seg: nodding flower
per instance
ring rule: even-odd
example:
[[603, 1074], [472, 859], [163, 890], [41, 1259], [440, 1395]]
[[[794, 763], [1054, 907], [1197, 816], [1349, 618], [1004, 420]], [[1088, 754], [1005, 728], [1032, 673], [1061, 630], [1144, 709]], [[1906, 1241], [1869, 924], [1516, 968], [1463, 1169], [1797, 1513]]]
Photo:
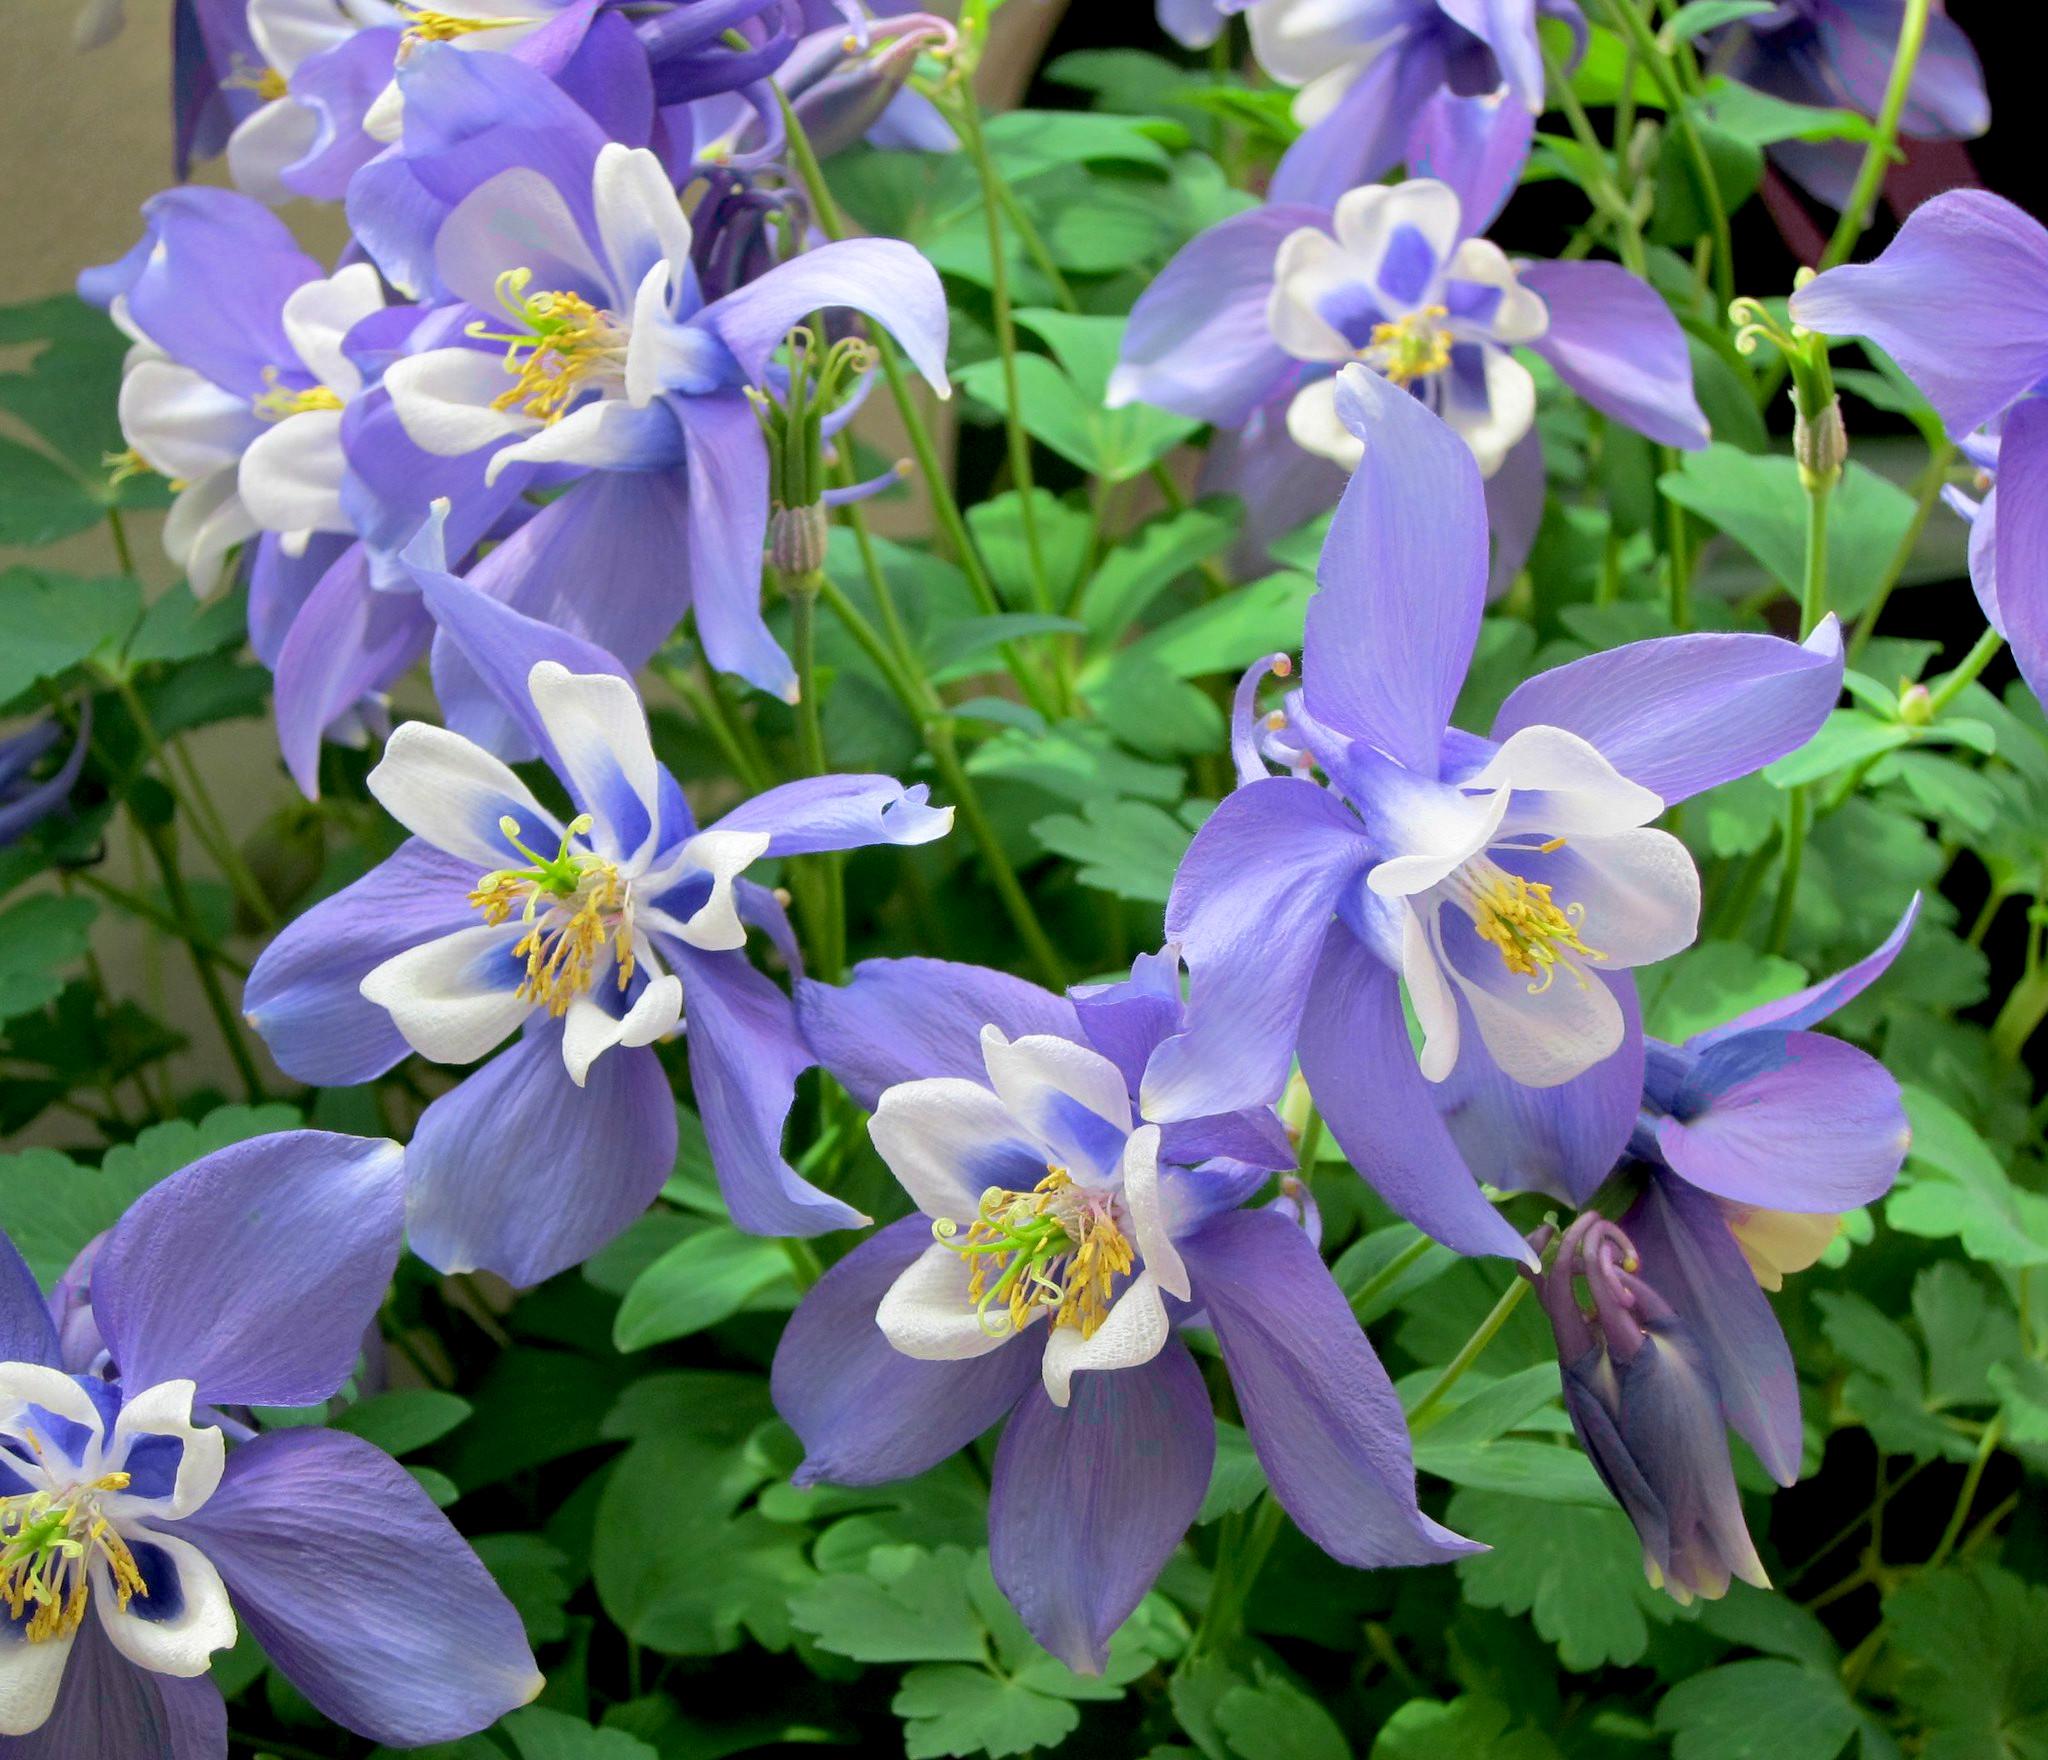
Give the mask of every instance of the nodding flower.
[[[1586, 1212], [1572, 1222], [1548, 1267], [1532, 1275], [1557, 1340], [1566, 1408], [1585, 1452], [1639, 1533], [1648, 1581], [1681, 1602], [1724, 1595], [1733, 1576], [1764, 1588], [1770, 1584], [1745, 1525], [1726, 1438], [1720, 1392], [1703, 1345], [1645, 1274], [1644, 1260], [1630, 1234], [1597, 1213]], [[1552, 1231], [1546, 1228], [1530, 1244], [1540, 1249]], [[1583, 1306], [1578, 1292], [1582, 1284], [1591, 1305]]]

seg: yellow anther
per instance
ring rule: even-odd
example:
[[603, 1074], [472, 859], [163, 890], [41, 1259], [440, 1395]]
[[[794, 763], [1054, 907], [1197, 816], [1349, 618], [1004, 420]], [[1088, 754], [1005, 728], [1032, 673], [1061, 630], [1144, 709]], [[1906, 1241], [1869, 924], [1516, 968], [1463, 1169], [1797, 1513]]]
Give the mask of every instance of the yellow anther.
[[401, 6], [400, 10], [407, 21], [406, 39], [409, 43], [449, 41], [472, 33], [502, 28], [515, 21], [506, 19], [483, 19], [423, 8]]
[[503, 331], [491, 330], [480, 321], [467, 327], [469, 336], [505, 344], [503, 365], [515, 382], [492, 401], [492, 408], [518, 411], [548, 426], [558, 422], [597, 375], [616, 375], [624, 369], [626, 335], [611, 314], [573, 292], [526, 293], [532, 273], [518, 268], [498, 276], [497, 296], [516, 327]]
[[266, 366], [263, 375], [267, 390], [252, 400], [254, 414], [267, 421], [278, 421], [294, 415], [314, 411], [340, 411], [344, 406], [340, 395], [322, 384], [299, 390], [290, 390], [280, 385], [278, 369]]
[[237, 54], [234, 70], [220, 82], [223, 87], [251, 91], [266, 103], [287, 97], [289, 89], [287, 77], [274, 67], [253, 62]]
[[117, 452], [102, 453], [101, 462], [107, 473], [107, 483], [110, 488], [135, 477], [153, 474], [153, 468], [133, 447]]
[[1468, 878], [1463, 889], [1478, 937], [1496, 948], [1509, 971], [1531, 979], [1531, 993], [1546, 991], [1561, 963], [1583, 985], [1584, 977], [1564, 955], [1569, 953], [1591, 961], [1605, 959], [1605, 954], [1585, 944], [1581, 936], [1585, 908], [1577, 904], [1560, 907], [1553, 899], [1551, 886], [1505, 872], [1488, 859], [1480, 875]]
[[1567, 841], [1565, 837], [1559, 836], [1543, 842], [1537, 846], [1539, 853], [1553, 853], [1565, 847]]
[[467, 898], [494, 928], [517, 917], [528, 929], [511, 950], [527, 967], [516, 995], [560, 1017], [593, 985], [598, 964], [608, 947], [616, 967], [616, 986], [622, 992], [629, 987], [636, 965], [629, 890], [612, 861], [569, 849], [569, 838], [592, 828], [589, 814], [573, 820], [555, 857], [541, 857], [520, 841], [520, 826], [509, 815], [500, 819], [500, 829], [510, 845], [534, 865], [526, 868], [497, 870], [482, 877]]
[[1132, 1271], [1136, 1258], [1134, 1244], [1123, 1234], [1109, 1199], [1077, 1189], [1065, 1168], [1050, 1165], [1047, 1176], [1030, 1194], [991, 1188], [983, 1194], [976, 1218], [961, 1241], [957, 1223], [935, 1222], [934, 1237], [971, 1262], [967, 1294], [988, 1327], [988, 1309], [1001, 1303], [1011, 1331], [1022, 1329], [1037, 1308], [1049, 1310], [1052, 1325], [1077, 1328], [1084, 1338], [1092, 1336], [1108, 1315], [1116, 1280]]
[[1405, 387], [1417, 380], [1445, 370], [1451, 363], [1452, 338], [1440, 321], [1449, 315], [1443, 305], [1429, 305], [1394, 321], [1374, 325], [1363, 358], [1397, 386]]
[[[131, 1481], [125, 1472], [115, 1472], [62, 1492], [40, 1491], [0, 1499], [0, 1599], [28, 1642], [37, 1643], [72, 1635], [82, 1623], [90, 1595], [92, 1565], [96, 1557], [105, 1563], [120, 1609], [148, 1589], [127, 1543], [100, 1511], [101, 1494], [123, 1491]], [[26, 1437], [39, 1459], [44, 1457], [33, 1431]]]

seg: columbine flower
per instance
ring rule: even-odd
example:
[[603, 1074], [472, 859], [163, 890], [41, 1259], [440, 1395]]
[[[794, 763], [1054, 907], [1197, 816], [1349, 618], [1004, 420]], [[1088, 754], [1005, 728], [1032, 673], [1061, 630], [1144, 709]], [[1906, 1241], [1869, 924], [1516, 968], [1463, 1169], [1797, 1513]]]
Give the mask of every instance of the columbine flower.
[[518, 1043], [430, 1105], [408, 1149], [408, 1222], [413, 1250], [443, 1271], [483, 1267], [526, 1285], [582, 1260], [645, 1210], [673, 1165], [676, 1111], [653, 1044], [687, 1022], [692, 1085], [734, 1221], [757, 1232], [811, 1234], [864, 1219], [801, 1180], [781, 1158], [780, 1137], [798, 1073], [809, 1066], [785, 997], [744, 959], [749, 922], [787, 942], [787, 925], [771, 894], [739, 878], [754, 860], [880, 843], [922, 843], [945, 834], [952, 815], [885, 776], [829, 776], [772, 788], [700, 831], [675, 781], [654, 757], [638, 693], [614, 658], [495, 603], [454, 578], [423, 568], [420, 584], [445, 636], [563, 782], [576, 811], [563, 823], [502, 762], [460, 735], [420, 722], [399, 727], [370, 779], [371, 791], [414, 836], [394, 857], [290, 926], [259, 958], [244, 996], [249, 1018], [287, 1072], [325, 1086], [372, 1080], [412, 1050], [438, 1063], [469, 1064], [519, 1032]]
[[2012, 203], [1975, 189], [1942, 194], [1915, 210], [1875, 262], [1829, 270], [1792, 295], [1793, 321], [1828, 335], [1866, 337], [1886, 350], [1927, 397], [1947, 428], [1981, 467], [1995, 464], [1998, 485], [1983, 501], [1969, 548], [1972, 584], [1988, 622], [2009, 640], [2015, 660], [2036, 697], [2048, 703], [2048, 485], [2048, 403], [2040, 395], [2048, 365], [2048, 230]]
[[1270, 1108], [1157, 1125], [1135, 1110], [1132, 1089], [1154, 1046], [1181, 1023], [1178, 972], [1171, 956], [1145, 956], [1125, 983], [1076, 990], [1065, 1000], [1004, 974], [924, 959], [868, 961], [843, 991], [806, 983], [799, 1003], [806, 1034], [826, 1066], [874, 1113], [869, 1133], [920, 1213], [890, 1225], [835, 1266], [806, 1297], [784, 1333], [772, 1371], [775, 1403], [807, 1448], [797, 1481], [868, 1485], [922, 1473], [1007, 1415], [990, 1497], [991, 1561], [997, 1580], [1040, 1642], [1078, 1671], [1099, 1671], [1111, 1635], [1146, 1592], [1200, 1507], [1214, 1460], [1211, 1402], [1176, 1325], [1205, 1323], [1216, 1334], [1253, 1442], [1277, 1497], [1309, 1537], [1339, 1560], [1363, 1567], [1439, 1562], [1474, 1549], [1418, 1511], [1405, 1420], [1383, 1370], [1291, 1208], [1240, 1208], [1293, 1154]]
[[0, 740], [0, 849], [13, 842], [65, 805], [84, 765], [92, 727], [90, 697], [81, 702], [78, 726], [67, 755], [40, 777], [34, 773], [40, 761], [58, 744], [64, 730], [60, 721], [48, 715]]
[[274, 207], [298, 196], [340, 199], [349, 175], [377, 151], [378, 143], [364, 132], [361, 119], [382, 74], [386, 84], [406, 15], [388, 0], [249, 0], [246, 25], [258, 59], [230, 73], [229, 84], [255, 94], [256, 106], [236, 124], [225, 145], [229, 172], [238, 190]]
[[423, 145], [409, 126], [405, 154], [417, 170], [445, 151], [431, 125], [449, 103], [518, 117], [519, 127], [463, 133], [437, 175], [440, 194], [464, 193], [439, 228], [433, 262], [454, 299], [468, 303], [464, 345], [433, 349], [393, 363], [384, 378], [405, 429], [425, 450], [453, 457], [491, 448], [486, 481], [519, 460], [592, 472], [486, 561], [480, 583], [529, 609], [534, 594], [562, 594], [543, 611], [637, 666], [668, 636], [689, 606], [712, 664], [793, 700], [795, 673], [760, 617], [761, 557], [768, 515], [768, 456], [745, 391], [769, 380], [772, 357], [789, 328], [820, 308], [853, 307], [888, 323], [925, 376], [943, 392], [946, 309], [937, 273], [906, 243], [871, 239], [822, 246], [705, 305], [691, 260], [692, 230], [657, 155], [605, 140], [589, 116], [547, 82], [504, 57], [461, 57], [430, 46], [401, 71]]
[[105, 1347], [92, 1363], [67, 1374], [49, 1308], [13, 1246], [0, 1236], [0, 1736], [34, 1738], [22, 1751], [182, 1760], [227, 1753], [225, 1708], [206, 1672], [245, 1620], [272, 1662], [327, 1716], [376, 1742], [408, 1747], [472, 1734], [533, 1697], [541, 1685], [519, 1618], [471, 1550], [410, 1475], [366, 1441], [333, 1430], [291, 1427], [228, 1448], [249, 1429], [222, 1416], [219, 1407], [323, 1405], [348, 1378], [396, 1263], [403, 1214], [399, 1147], [316, 1131], [241, 1142], [193, 1164], [145, 1193], [102, 1242], [90, 1268], [90, 1308]]
[[[1880, 113], [1906, 9], [1905, 0], [1782, 0], [1773, 7], [1723, 28], [1715, 34], [1712, 68], [1788, 102], [1822, 108], [1846, 108], [1873, 119]], [[1901, 118], [1900, 134], [1909, 140], [1961, 140], [1983, 135], [1990, 123], [1989, 102], [1977, 56], [1959, 24], [1936, 8], [1924, 20], [1925, 36]], [[1862, 143], [1790, 141], [1773, 144], [1769, 156], [1814, 196], [1837, 209], [1846, 203], [1863, 155]]]
[[[1303, 1074], [1347, 1156], [1400, 1213], [1461, 1251], [1522, 1253], [1522, 1245], [1460, 1166], [1500, 1185], [1526, 1185], [1548, 1163], [1610, 1167], [1628, 1137], [1642, 1086], [1631, 968], [1679, 950], [1694, 936], [1699, 882], [1683, 845], [1649, 824], [1666, 806], [1794, 750], [1818, 727], [1840, 689], [1840, 636], [1831, 618], [1804, 648], [1771, 636], [1695, 635], [1635, 643], [1535, 676], [1510, 695], [1486, 740], [1447, 726], [1477, 635], [1488, 567], [1481, 487], [1469, 450], [1414, 402], [1360, 367], [1347, 367], [1338, 395], [1366, 450], [1330, 528], [1308, 617], [1303, 688], [1285, 706], [1285, 735], [1329, 781], [1266, 775], [1248, 726], [1238, 732], [1242, 783], [1199, 832], [1176, 878], [1166, 926], [1193, 974], [1188, 1030], [1160, 1046], [1144, 1076], [1146, 1116], [1164, 1120], [1211, 1114], [1278, 1096], [1298, 1045]], [[1425, 1033], [1420, 1069], [1410, 1049], [1399, 980]]]

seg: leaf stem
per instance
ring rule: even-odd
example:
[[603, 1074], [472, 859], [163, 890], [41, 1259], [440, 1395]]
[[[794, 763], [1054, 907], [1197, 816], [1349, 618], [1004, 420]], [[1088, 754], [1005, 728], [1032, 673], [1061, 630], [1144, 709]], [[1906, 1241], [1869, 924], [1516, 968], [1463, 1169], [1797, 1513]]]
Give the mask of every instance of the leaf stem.
[[1430, 1416], [1503, 1327], [1533, 1286], [1530, 1277], [1517, 1274], [1514, 1280], [1439, 1377], [1425, 1392], [1408, 1414], [1411, 1434], [1427, 1427]]
[[1868, 143], [1852, 191], [1819, 263], [1823, 270], [1846, 262], [1869, 223], [1896, 145], [1901, 118], [1923, 48], [1930, 11], [1930, 0], [1906, 0], [1886, 90], [1877, 120], [1877, 133]]

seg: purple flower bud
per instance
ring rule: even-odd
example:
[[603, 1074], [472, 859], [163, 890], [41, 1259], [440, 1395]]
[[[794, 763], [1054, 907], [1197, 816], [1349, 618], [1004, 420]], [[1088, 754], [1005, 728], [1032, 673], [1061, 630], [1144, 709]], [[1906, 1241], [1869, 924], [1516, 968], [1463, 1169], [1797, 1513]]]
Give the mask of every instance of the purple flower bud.
[[[1724, 1595], [1732, 1575], [1766, 1588], [1769, 1582], [1745, 1526], [1725, 1435], [1721, 1397], [1708, 1356], [1679, 1315], [1648, 1281], [1634, 1242], [1619, 1226], [1589, 1212], [1574, 1221], [1537, 1287], [1559, 1345], [1565, 1404], [1583, 1448], [1638, 1531], [1649, 1581], [1681, 1602]], [[1582, 1309], [1575, 1285], [1583, 1278], [1592, 1311]]]

